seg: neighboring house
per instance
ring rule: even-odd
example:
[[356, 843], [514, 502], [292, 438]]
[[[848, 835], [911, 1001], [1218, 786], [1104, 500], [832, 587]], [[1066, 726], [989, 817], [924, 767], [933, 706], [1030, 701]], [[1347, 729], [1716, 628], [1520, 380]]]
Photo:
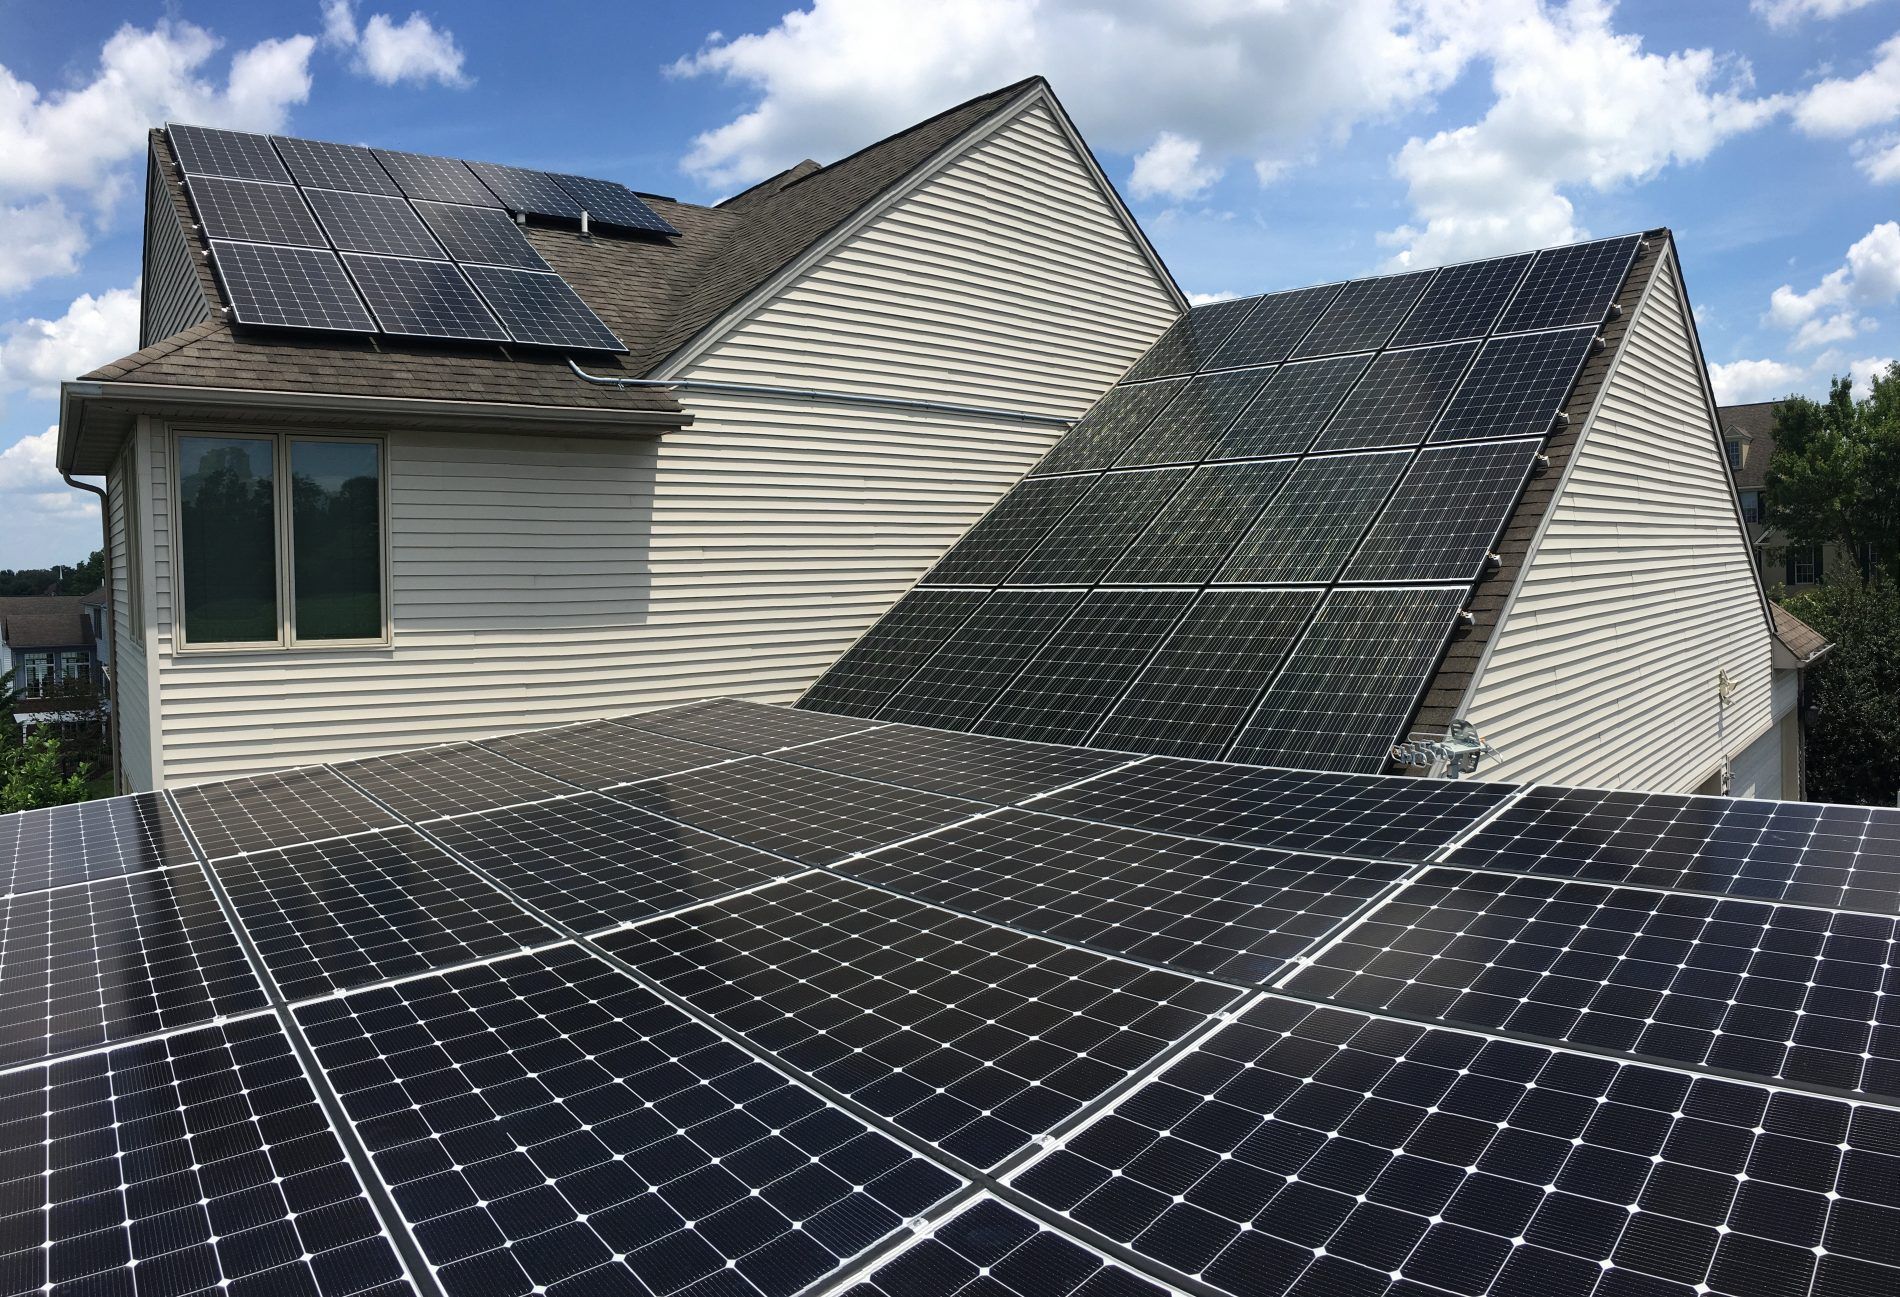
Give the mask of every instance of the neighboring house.
[[1789, 595], [1814, 586], [1831, 574], [1858, 576], [1863, 562], [1843, 545], [1790, 546], [1775, 527], [1766, 502], [1766, 476], [1775, 451], [1774, 428], [1779, 403], [1771, 401], [1721, 407], [1718, 412], [1723, 434], [1725, 452], [1762, 581], [1771, 591], [1779, 587]]
[[84, 680], [103, 686], [107, 667], [104, 590], [89, 596], [0, 597], [0, 672], [12, 670], [16, 721], [26, 728], [56, 715], [53, 694], [58, 683]]
[[[629, 349], [626, 354], [393, 336], [409, 326], [378, 315], [375, 334], [246, 327], [228, 281], [263, 262], [329, 275], [362, 313], [332, 250], [210, 246], [224, 214], [203, 209], [220, 186], [305, 226], [316, 189], [328, 186], [427, 197], [414, 171], [447, 168], [478, 204], [484, 188], [462, 164], [220, 133], [221, 148], [188, 184], [170, 132], [150, 135], [140, 351], [64, 386], [58, 463], [65, 472], [106, 475], [123, 788], [142, 789], [443, 741], [723, 693], [789, 702], [928, 567], [1178, 315], [1186, 302], [1042, 80], [1031, 79], [979, 98], [825, 167], [807, 161], [711, 208], [649, 198], [674, 235], [613, 232], [559, 217], [522, 223], [527, 243]], [[593, 386], [569, 369], [570, 356], [595, 375], [687, 380], [676, 388]], [[382, 204], [414, 224], [403, 200], [341, 194], [317, 207]], [[458, 276], [445, 259], [383, 269]]]

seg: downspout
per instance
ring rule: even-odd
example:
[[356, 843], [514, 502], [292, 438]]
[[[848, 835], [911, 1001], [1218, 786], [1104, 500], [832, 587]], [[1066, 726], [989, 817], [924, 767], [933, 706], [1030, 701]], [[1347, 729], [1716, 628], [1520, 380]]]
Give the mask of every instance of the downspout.
[[105, 612], [110, 670], [107, 679], [109, 745], [113, 769], [113, 788], [115, 795], [123, 791], [120, 734], [120, 702], [116, 690], [117, 673], [120, 668], [120, 655], [116, 637], [116, 610], [112, 578], [113, 556], [110, 528], [109, 499], [105, 489], [75, 479], [70, 473], [62, 471], [61, 477], [68, 486], [97, 495], [101, 502], [102, 542], [102, 582], [106, 598]]

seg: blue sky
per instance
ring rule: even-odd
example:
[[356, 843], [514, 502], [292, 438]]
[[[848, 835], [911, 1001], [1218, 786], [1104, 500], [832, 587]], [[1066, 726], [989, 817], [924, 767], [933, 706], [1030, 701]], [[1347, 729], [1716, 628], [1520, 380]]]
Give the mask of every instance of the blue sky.
[[1186, 291], [1199, 296], [1250, 293], [1662, 224], [1675, 229], [1717, 389], [1734, 401], [1824, 390], [1832, 373], [1865, 374], [1900, 350], [1900, 0], [1190, 0], [1162, 5], [1125, 0], [866, 0], [648, 5], [466, 3], [417, 11], [375, 4], [99, 3], [84, 6], [0, 0], [0, 568], [73, 561], [98, 544], [92, 499], [61, 486], [50, 465], [57, 382], [134, 348], [145, 127], [170, 117], [603, 175], [691, 201], [710, 201], [806, 155], [825, 162], [948, 105], [1035, 71], [1049, 78]]

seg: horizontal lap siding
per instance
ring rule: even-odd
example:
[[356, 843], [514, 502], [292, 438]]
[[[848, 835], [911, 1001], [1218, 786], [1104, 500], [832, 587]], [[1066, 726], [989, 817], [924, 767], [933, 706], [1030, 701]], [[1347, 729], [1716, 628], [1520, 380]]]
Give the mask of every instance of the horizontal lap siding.
[[[1621, 356], [1474, 692], [1467, 715], [1503, 755], [1487, 768], [1490, 778], [1685, 792], [1700, 783], [1724, 756], [1734, 756], [1772, 721], [1770, 644], [1755, 578], [1727, 483], [1671, 261], [1666, 260], [1626, 339]], [[1737, 686], [1726, 708], [1718, 708], [1717, 676], [1724, 668]]]
[[129, 566], [139, 558], [129, 543], [127, 477], [136, 461], [138, 447], [135, 440], [128, 442], [124, 452], [107, 477], [109, 529], [111, 550], [111, 588], [113, 627], [112, 660], [109, 666], [111, 702], [118, 723], [120, 791], [144, 791], [153, 787], [145, 649], [142, 639], [135, 635], [133, 610], [134, 586]]

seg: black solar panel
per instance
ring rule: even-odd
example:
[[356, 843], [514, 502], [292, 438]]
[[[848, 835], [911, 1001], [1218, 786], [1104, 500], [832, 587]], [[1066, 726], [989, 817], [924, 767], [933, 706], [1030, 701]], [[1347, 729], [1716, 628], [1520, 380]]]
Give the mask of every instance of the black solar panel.
[[576, 790], [564, 781], [534, 771], [470, 742], [420, 749], [339, 764], [333, 770], [410, 820], [422, 823], [440, 817], [564, 795]]
[[833, 1272], [957, 1189], [962, 1182], [740, 1051], [610, 966], [570, 947], [318, 1002], [297, 1014], [447, 1297], [545, 1292], [790, 1296]]
[[646, 203], [625, 186], [615, 182], [556, 173], [550, 177], [587, 211], [591, 221], [637, 230], [676, 236], [680, 232], [663, 219]]
[[0, 816], [0, 894], [22, 893], [168, 866], [192, 863], [195, 858], [163, 798], [155, 794], [141, 794]]
[[530, 344], [624, 352], [627, 348], [559, 275], [480, 265], [469, 265], [463, 269], [515, 341]]
[[343, 261], [372, 310], [382, 331], [393, 335], [508, 342], [510, 336], [484, 304], [455, 265], [445, 261], [423, 261], [344, 252]]
[[798, 748], [781, 754], [777, 759], [822, 769], [985, 802], [1009, 803], [1096, 775], [1129, 761], [1129, 755], [898, 725], [891, 725]]
[[1446, 407], [1479, 345], [1475, 341], [1380, 354], [1352, 391], [1311, 448], [1316, 451], [1417, 445], [1425, 440], [1426, 434]]
[[1212, 356], [1210, 368], [1223, 368], [1277, 363], [1285, 358], [1338, 294], [1340, 286], [1336, 284], [1288, 291], [1264, 297]]
[[289, 183], [291, 178], [267, 136], [257, 134], [185, 125], [169, 125], [167, 134], [181, 170], [189, 176], [216, 176], [240, 179]]
[[273, 136], [272, 142], [298, 184], [306, 189], [338, 190], [364, 194], [399, 196], [403, 192], [378, 161], [373, 151], [365, 147], [279, 136]]
[[190, 183], [191, 200], [207, 238], [320, 249], [328, 246], [324, 233], [296, 187], [216, 177], [194, 177]]
[[1296, 357], [1322, 356], [1380, 348], [1386, 344], [1435, 272], [1423, 271], [1354, 281], [1345, 285], [1318, 321], [1291, 354]]
[[737, 699], [721, 698], [618, 718], [618, 723], [711, 745], [738, 753], [762, 754], [786, 747], [873, 729], [875, 722], [767, 706]]
[[1370, 355], [1353, 355], [1281, 366], [1257, 396], [1235, 419], [1209, 456], [1216, 459], [1301, 453], [1309, 448], [1335, 408], [1373, 359]]
[[290, 248], [216, 240], [212, 244], [212, 262], [235, 318], [243, 324], [353, 332], [375, 332], [375, 324], [335, 253], [311, 248]]
[[508, 209], [524, 213], [578, 219], [581, 213], [581, 204], [548, 173], [498, 164], [471, 162], [467, 166]]
[[1531, 473], [1541, 442], [1531, 440], [1475, 443], [1428, 449], [1419, 455], [1342, 576], [1347, 581], [1474, 582], [1482, 572], [1486, 554], [1504, 526]]
[[544, 730], [529, 731], [481, 741], [481, 747], [552, 778], [582, 788], [601, 789], [661, 774], [673, 773], [730, 759], [731, 752], [610, 721], [596, 721]]
[[834, 876], [813, 876], [735, 898], [606, 938], [602, 944], [673, 993], [784, 1063], [857, 1100], [910, 1134], [974, 1166], [989, 1168], [1057, 1126], [1174, 1043], [1198, 1031], [1235, 996], [1232, 988], [1115, 960], [938, 910]]
[[1175, 322], [1125, 375], [1123, 381], [1128, 382], [1193, 373], [1204, 367], [1228, 337], [1261, 299], [1254, 298], [1217, 302], [1195, 307]]
[[308, 767], [278, 773], [186, 787], [171, 793], [185, 822], [210, 859], [400, 825], [401, 821], [327, 768]]
[[984, 602], [988, 595], [979, 590], [912, 589], [865, 632], [808, 690], [798, 705], [822, 712], [860, 716], [874, 715], [890, 697], [959, 625]]
[[1538, 253], [1536, 261], [1496, 328], [1501, 333], [1602, 323], [1643, 241], [1636, 234], [1546, 250]]
[[1407, 451], [1383, 451], [1303, 460], [1218, 572], [1220, 582], [1330, 582], [1338, 574], [1414, 457]]
[[1208, 581], [1292, 470], [1293, 460], [1203, 465], [1155, 517], [1102, 579], [1106, 582], [1133, 585], [1198, 584]]
[[1406, 866], [1283, 853], [1094, 824], [1021, 810], [1010, 810], [881, 851], [843, 866], [853, 877], [967, 914], [1072, 944], [1201, 975], [1247, 984], [1263, 982], [1359, 911], [1405, 873]]
[[997, 590], [960, 628], [939, 642], [938, 649], [878, 713], [879, 719], [952, 729], [968, 729], [1084, 597], [1081, 591], [1029, 590]]
[[1074, 744], [1084, 741], [1170, 633], [1196, 596], [1191, 590], [1124, 590], [1091, 592], [983, 714], [978, 725], [984, 733], [1049, 743]]
[[1124, 384], [1110, 388], [1043, 458], [1032, 472], [1038, 475], [1104, 468], [1113, 463], [1120, 453], [1141, 435], [1156, 414], [1184, 388], [1188, 380], [1182, 378], [1137, 384]]
[[1586, 328], [1494, 339], [1488, 342], [1430, 438], [1434, 442], [1526, 435], [1548, 435], [1590, 351], [1596, 329]]
[[1536, 254], [1522, 254], [1442, 267], [1392, 342], [1396, 346], [1411, 346], [1484, 336], [1490, 331]]
[[532, 270], [548, 270], [548, 265], [509, 216], [498, 208], [422, 201], [416, 201], [413, 206], [430, 230], [455, 260], [465, 263], [478, 263]]
[[1166, 1297], [1166, 1289], [988, 1195], [905, 1247], [899, 1254], [844, 1290], [841, 1297], [914, 1297], [927, 1293], [935, 1297]]
[[1239, 412], [1273, 374], [1272, 367], [1201, 374], [1189, 380], [1183, 390], [1155, 417], [1141, 437], [1115, 460], [1118, 467], [1195, 462], [1207, 454]]
[[402, 257], [440, 259], [445, 253], [407, 201], [402, 198], [313, 188], [303, 191], [331, 241], [340, 250]]
[[586, 794], [441, 821], [430, 831], [529, 905], [576, 933], [589, 933], [716, 898], [799, 872], [804, 866], [672, 821], [598, 794]]
[[922, 579], [926, 585], [996, 585], [1008, 576], [1076, 503], [1101, 479], [1095, 476], [1026, 479], [1010, 489]]
[[1113, 472], [1100, 477], [1072, 511], [1059, 520], [1017, 569], [1005, 579], [1011, 585], [1085, 585], [1099, 581], [1130, 541], [1151, 521], [1190, 474], [1188, 467], [1154, 470]]
[[372, 154], [408, 198], [489, 207], [500, 207], [504, 205], [470, 170], [467, 164], [456, 159], [374, 148]]
[[1332, 592], [1227, 755], [1242, 762], [1270, 759], [1296, 767], [1374, 772], [1383, 769], [1444, 649], [1454, 620], [1466, 597], [1464, 590], [1389, 590], [1339, 589]]
[[1320, 600], [1314, 591], [1212, 591], [1204, 592], [1125, 695], [1110, 712], [1092, 742], [1098, 746], [1183, 756], [1216, 757], [1223, 751]]

